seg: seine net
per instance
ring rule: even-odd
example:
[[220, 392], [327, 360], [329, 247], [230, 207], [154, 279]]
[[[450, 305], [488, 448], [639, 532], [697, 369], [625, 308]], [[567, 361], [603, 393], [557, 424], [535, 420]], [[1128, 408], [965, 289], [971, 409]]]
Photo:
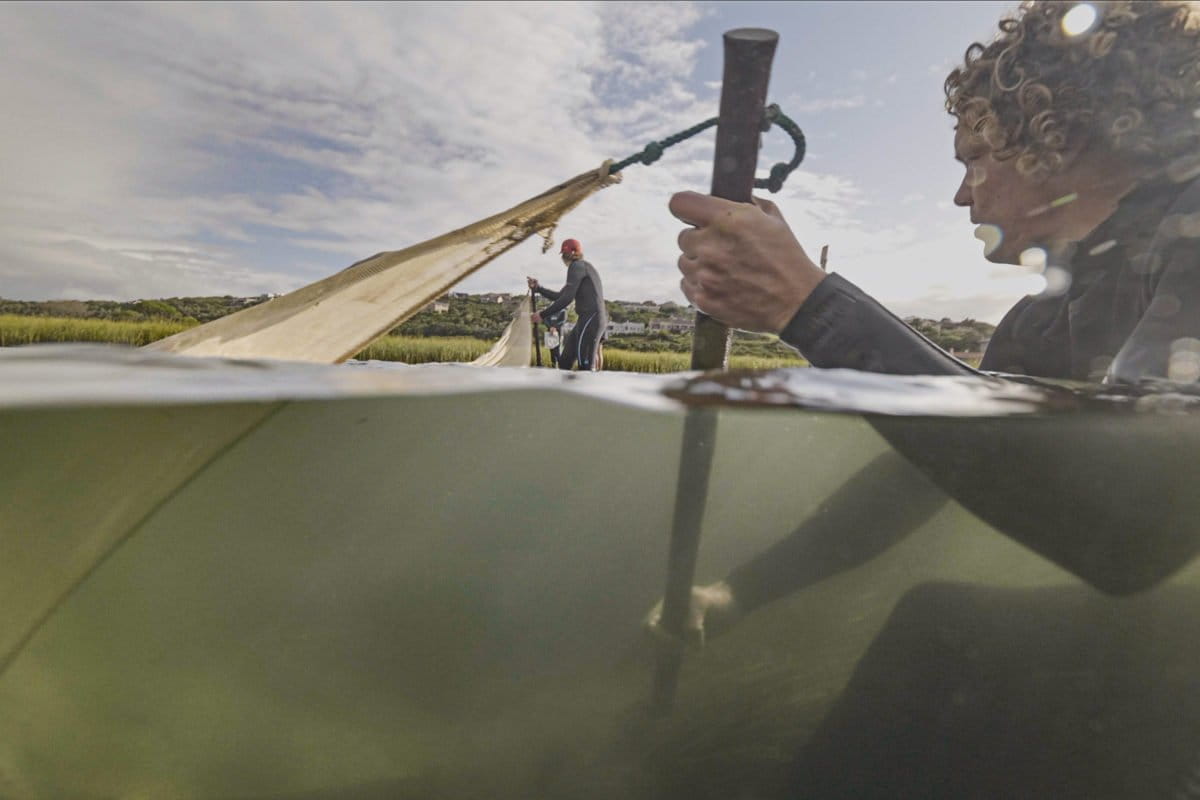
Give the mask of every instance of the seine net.
[[501, 336], [488, 352], [480, 356], [470, 363], [475, 366], [514, 366], [518, 367], [529, 366], [533, 343], [532, 328], [530, 321], [531, 305], [530, 298], [526, 295], [522, 299], [513, 318]]
[[[583, 173], [505, 211], [405, 249], [379, 253], [326, 278], [282, 296], [147, 345], [147, 349], [199, 356], [265, 358], [330, 363], [343, 362], [487, 263], [538, 232], [546, 237], [546, 246], [559, 219], [597, 191], [620, 180], [620, 175], [609, 173], [610, 161], [599, 168]], [[530, 335], [511, 324], [502, 341]], [[530, 345], [520, 349], [511, 340], [509, 350], [528, 356]], [[489, 353], [494, 362], [508, 364], [511, 360]]]

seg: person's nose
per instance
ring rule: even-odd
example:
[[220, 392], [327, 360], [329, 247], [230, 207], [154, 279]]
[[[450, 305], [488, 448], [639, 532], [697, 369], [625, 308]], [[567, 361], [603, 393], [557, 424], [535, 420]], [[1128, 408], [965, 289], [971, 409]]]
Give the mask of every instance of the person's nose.
[[970, 170], [964, 176], [953, 198], [954, 204], [960, 207], [970, 207], [973, 203], [973, 198], [970, 183]]

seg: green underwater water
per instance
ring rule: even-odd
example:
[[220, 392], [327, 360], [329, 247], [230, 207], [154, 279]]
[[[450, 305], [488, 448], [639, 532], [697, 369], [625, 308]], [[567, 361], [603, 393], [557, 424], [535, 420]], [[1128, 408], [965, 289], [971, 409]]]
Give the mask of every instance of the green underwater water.
[[[0, 577], [16, 601], [0, 609], [0, 641], [16, 647], [0, 676], [0, 798], [628, 797], [960, 796], [964, 785], [987, 797], [1023, 785], [1065, 796], [1132, 796], [1178, 788], [1200, 756], [1200, 685], [1192, 681], [1195, 568], [1184, 558], [1170, 576], [1127, 598], [1111, 597], [946, 498], [923, 526], [864, 563], [767, 606], [686, 659], [675, 714], [659, 721], [646, 715], [653, 652], [640, 634], [640, 619], [662, 593], [684, 411], [615, 403], [603, 393], [521, 389], [155, 402], [26, 403], [0, 410], [0, 542], [9, 553]], [[713, 581], [790, 533], [891, 445], [863, 416], [782, 408], [721, 410], [696, 581]], [[1083, 435], [1121, 437], [1140, 424], [1165, 454], [1186, 446], [1191, 418], [1087, 422]], [[938, 744], [958, 734], [1010, 763], [1034, 744], [1051, 759], [1008, 779]], [[1031, 421], [993, 419], [907, 427], [903, 434], [938, 441], [947, 426], [1018, 426]], [[808, 747], [825, 771], [798, 779], [793, 762]], [[893, 783], [906, 762], [927, 778], [917, 789]], [[887, 487], [851, 484], [869, 507]], [[108, 552], [82, 579], [68, 567]], [[897, 753], [898, 766], [871, 752]]]

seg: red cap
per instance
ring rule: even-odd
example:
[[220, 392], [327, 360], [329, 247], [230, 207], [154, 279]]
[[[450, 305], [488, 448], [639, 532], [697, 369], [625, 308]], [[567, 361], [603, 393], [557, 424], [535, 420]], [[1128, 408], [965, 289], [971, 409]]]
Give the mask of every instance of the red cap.
[[579, 241], [575, 239], [567, 239], [562, 242], [560, 250], [560, 254], [573, 253], [582, 253], [582, 247]]

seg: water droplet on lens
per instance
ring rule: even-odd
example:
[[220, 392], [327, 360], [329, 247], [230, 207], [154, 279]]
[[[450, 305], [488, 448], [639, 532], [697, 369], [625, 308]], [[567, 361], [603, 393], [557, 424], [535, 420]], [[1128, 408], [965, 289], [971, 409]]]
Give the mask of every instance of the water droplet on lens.
[[1200, 355], [1200, 339], [1189, 337], [1182, 337], [1172, 341], [1170, 348], [1171, 353], [1190, 352]]
[[1046, 287], [1044, 293], [1050, 295], [1060, 295], [1066, 292], [1070, 288], [1072, 281], [1071, 273], [1062, 268], [1052, 266], [1045, 269], [1043, 276], [1046, 281]]
[[1180, 299], [1176, 295], [1163, 293], [1155, 296], [1147, 311], [1153, 316], [1161, 318], [1173, 316], [1179, 312], [1182, 306]]
[[1040, 272], [1044, 270], [1047, 262], [1047, 253], [1043, 248], [1037, 247], [1031, 247], [1021, 252], [1019, 256], [1019, 263], [1023, 266]]
[[1200, 212], [1181, 216], [1179, 223], [1179, 232], [1181, 236], [1188, 238], [1200, 238]]
[[977, 226], [974, 233], [975, 237], [984, 243], [984, 253], [985, 257], [991, 255], [1000, 246], [1003, 241], [1003, 232], [1001, 228], [995, 225], [989, 224], [982, 224]]
[[1179, 214], [1170, 214], [1163, 219], [1159, 225], [1159, 230], [1161, 234], [1169, 238], [1178, 238], [1183, 236], [1183, 215]]
[[1088, 3], [1079, 3], [1069, 10], [1063, 17], [1061, 23], [1063, 31], [1069, 36], [1078, 36], [1090, 30], [1096, 22], [1098, 16], [1095, 7]]
[[1170, 181], [1178, 183], [1186, 182], [1200, 175], [1200, 155], [1194, 154], [1189, 154], [1173, 160], [1166, 166], [1166, 173]]
[[1171, 354], [1168, 364], [1167, 376], [1169, 380], [1177, 382], [1192, 382], [1200, 378], [1200, 354], [1191, 350], [1180, 350]]
[[1030, 288], [1027, 294], [1034, 295], [1039, 295], [1046, 291], [1047, 285], [1047, 281], [1044, 275], [1038, 274], [1032, 274], [1027, 276], [1030, 286]]

